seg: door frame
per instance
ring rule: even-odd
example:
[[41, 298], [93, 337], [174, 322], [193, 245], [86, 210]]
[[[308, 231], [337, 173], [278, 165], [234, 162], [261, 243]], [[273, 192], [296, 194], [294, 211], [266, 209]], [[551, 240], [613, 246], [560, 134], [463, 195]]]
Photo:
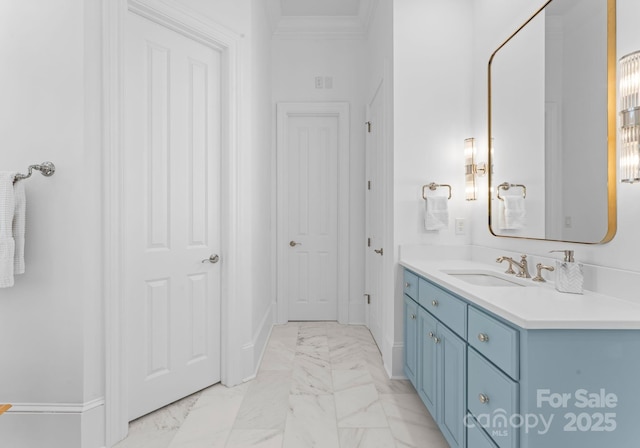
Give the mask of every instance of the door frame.
[[[381, 135], [378, 142], [381, 146], [379, 153], [380, 158], [377, 162], [380, 166], [379, 172], [380, 178], [375, 180], [380, 186], [380, 207], [382, 216], [385, 216], [386, 206], [385, 200], [386, 180], [384, 169], [385, 165], [385, 154], [387, 127], [385, 79], [383, 77], [378, 84], [366, 106], [366, 117], [367, 123], [370, 123], [371, 117], [371, 110], [373, 103], [377, 98], [382, 104], [382, 114], [381, 119], [382, 123], [372, 123], [373, 126], [380, 130]], [[383, 301], [386, 277], [381, 274], [378, 293], [379, 295], [376, 300], [380, 301], [378, 329], [378, 341], [373, 334], [376, 343], [380, 348], [384, 343]], [[365, 245], [364, 270], [365, 268], [365, 289], [367, 294], [372, 294], [369, 290], [370, 268], [368, 260], [370, 253], [375, 248]], [[371, 137], [368, 133], [365, 137], [365, 178], [371, 180], [369, 169], [369, 163], [371, 155]], [[371, 200], [371, 196], [369, 192], [365, 192], [366, 196], [365, 205], [365, 236], [370, 238], [369, 225], [369, 211]], [[380, 222], [379, 237], [382, 248], [387, 247], [386, 243], [385, 222]], [[365, 306], [365, 322], [367, 327], [371, 331], [370, 313], [371, 309], [369, 304]], [[380, 261], [384, 272], [384, 259]]]
[[231, 386], [242, 382], [242, 343], [242, 325], [236, 303], [239, 282], [237, 261], [239, 238], [237, 230], [239, 203], [239, 169], [238, 156], [241, 136], [246, 130], [240, 117], [242, 60], [243, 50], [242, 36], [218, 24], [193, 14], [190, 10], [179, 5], [158, 0], [110, 0], [103, 2], [103, 142], [102, 174], [103, 192], [103, 285], [105, 345], [105, 425], [106, 447], [111, 446], [126, 436], [128, 431], [128, 392], [127, 333], [126, 329], [127, 305], [124, 294], [123, 270], [124, 238], [123, 182], [124, 160], [123, 147], [124, 103], [123, 96], [124, 74], [124, 38], [126, 13], [132, 12], [221, 52], [222, 100], [221, 190], [226, 192], [221, 198], [221, 256], [225, 262], [221, 265], [221, 383]]
[[349, 289], [349, 254], [350, 240], [349, 236], [350, 154], [350, 107], [348, 102], [279, 102], [277, 106], [277, 120], [276, 169], [278, 174], [276, 178], [277, 204], [277, 261], [276, 265], [277, 273], [277, 319], [280, 324], [288, 323], [288, 302], [284, 294], [284, 286], [286, 282], [286, 270], [284, 266], [286, 254], [287, 230], [287, 219], [283, 205], [288, 200], [286, 195], [288, 186], [280, 174], [286, 170], [286, 164], [288, 121], [290, 117], [336, 117], [338, 121], [338, 204], [337, 267], [338, 271], [337, 280], [337, 312], [338, 322], [342, 324], [348, 323]]

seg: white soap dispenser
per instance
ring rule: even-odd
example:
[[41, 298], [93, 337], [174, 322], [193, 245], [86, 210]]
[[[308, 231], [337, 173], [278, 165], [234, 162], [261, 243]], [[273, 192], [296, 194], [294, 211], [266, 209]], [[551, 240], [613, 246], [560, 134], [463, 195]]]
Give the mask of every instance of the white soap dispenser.
[[584, 279], [583, 272], [583, 265], [574, 261], [574, 250], [553, 250], [552, 252], [564, 252], [564, 261], [556, 261], [556, 267], [555, 272], [556, 274], [555, 287], [559, 292], [579, 294], [583, 294], [583, 283]]

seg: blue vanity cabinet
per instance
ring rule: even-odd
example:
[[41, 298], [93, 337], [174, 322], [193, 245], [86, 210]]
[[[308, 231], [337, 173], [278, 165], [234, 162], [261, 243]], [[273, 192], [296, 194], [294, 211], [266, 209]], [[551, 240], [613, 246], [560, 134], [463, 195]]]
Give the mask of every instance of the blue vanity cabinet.
[[419, 375], [418, 384], [416, 388], [419, 396], [436, 421], [438, 420], [438, 365], [437, 346], [434, 340], [438, 332], [437, 321], [431, 314], [420, 308], [418, 312], [419, 314], [419, 340], [418, 344], [419, 350]]
[[404, 299], [404, 373], [416, 389], [417, 387], [418, 350], [418, 304], [405, 294]]
[[[409, 271], [405, 271], [405, 297], [405, 370], [413, 374], [412, 383], [451, 447], [458, 448], [638, 448], [640, 439], [640, 329], [525, 329], [450, 291]], [[410, 318], [417, 313], [417, 320]]]
[[418, 346], [419, 350], [418, 383], [417, 391], [423, 402], [439, 426], [445, 438], [451, 447], [464, 448], [466, 435], [464, 424], [464, 417], [466, 413], [466, 344], [464, 340], [421, 306], [418, 311]]
[[439, 358], [441, 365], [439, 390], [441, 394], [439, 401], [440, 405], [438, 422], [445, 437], [451, 447], [465, 448], [466, 430], [464, 423], [464, 416], [466, 412], [466, 401], [467, 347], [465, 341], [441, 324], [438, 329], [437, 336], [440, 340], [437, 345], [439, 352]]

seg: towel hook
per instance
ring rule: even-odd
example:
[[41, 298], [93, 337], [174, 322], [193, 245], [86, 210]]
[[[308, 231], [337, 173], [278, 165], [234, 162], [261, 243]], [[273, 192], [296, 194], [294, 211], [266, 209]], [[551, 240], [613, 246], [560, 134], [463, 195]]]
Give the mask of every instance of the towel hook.
[[34, 170], [40, 171], [42, 175], [48, 177], [52, 176], [55, 172], [55, 166], [52, 162], [48, 161], [42, 163], [38, 165], [30, 165], [28, 168], [28, 174], [19, 174], [21, 173], [16, 174], [14, 178], [14, 182], [25, 179], [30, 178]]

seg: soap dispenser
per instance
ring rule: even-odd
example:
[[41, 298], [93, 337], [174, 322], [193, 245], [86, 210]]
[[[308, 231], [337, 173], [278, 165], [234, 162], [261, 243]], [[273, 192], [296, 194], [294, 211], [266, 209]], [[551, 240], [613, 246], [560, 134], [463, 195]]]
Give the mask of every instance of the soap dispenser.
[[574, 250], [553, 250], [552, 252], [564, 252], [564, 261], [556, 261], [556, 274], [555, 287], [559, 292], [579, 294], [583, 294], [583, 282], [584, 278], [583, 273], [583, 265], [574, 261]]

